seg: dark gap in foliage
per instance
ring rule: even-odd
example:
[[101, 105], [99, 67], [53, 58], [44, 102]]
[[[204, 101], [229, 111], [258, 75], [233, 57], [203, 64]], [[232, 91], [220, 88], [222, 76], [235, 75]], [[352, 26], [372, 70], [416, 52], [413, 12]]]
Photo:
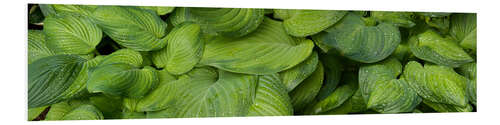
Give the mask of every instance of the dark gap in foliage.
[[49, 111], [51, 107], [50, 106], [48, 107], [41, 113], [39, 114], [41, 115], [37, 116], [34, 120], [31, 121], [38, 121], [45, 120], [46, 116]]
[[99, 54], [103, 55], [107, 55], [110, 54], [115, 51], [120, 49], [121, 47], [114, 41], [108, 36], [105, 36], [97, 46], [96, 49], [97, 50]]

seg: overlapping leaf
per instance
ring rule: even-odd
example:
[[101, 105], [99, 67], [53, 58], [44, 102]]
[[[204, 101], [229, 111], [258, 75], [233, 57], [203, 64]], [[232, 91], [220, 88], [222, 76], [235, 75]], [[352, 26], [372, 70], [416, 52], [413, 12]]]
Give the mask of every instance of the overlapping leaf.
[[280, 78], [278, 74], [267, 75], [259, 76], [259, 80], [257, 85], [254, 102], [249, 109], [248, 116], [282, 116], [293, 115], [293, 107], [285, 85], [281, 83]]
[[285, 29], [287, 33], [293, 36], [299, 37], [303, 37], [315, 34], [321, 31], [326, 29], [334, 24], [340, 20], [348, 11], [328, 10], [275, 10], [275, 17], [279, 17], [284, 20], [283, 24]]
[[331, 110], [341, 106], [344, 102], [345, 104], [347, 100], [351, 98], [351, 97], [356, 91], [358, 87], [357, 76], [358, 75], [350, 74], [346, 74], [348, 75], [344, 75], [344, 80], [345, 84], [342, 85], [335, 89], [335, 91], [325, 98], [319, 101], [311, 107], [310, 107], [306, 110], [306, 114], [320, 114]]
[[295, 87], [299, 85], [301, 82], [307, 78], [315, 71], [318, 64], [319, 59], [318, 58], [318, 54], [315, 52], [313, 52], [306, 60], [292, 68], [284, 71], [280, 72], [280, 75], [284, 85], [286, 86], [288, 92], [292, 91]]
[[66, 101], [54, 104], [50, 106], [50, 109], [46, 116], [45, 120], [62, 120], [65, 115], [66, 115], [73, 110], [83, 105], [88, 105], [89, 103], [89, 101], [85, 99], [76, 99], [74, 100]]
[[330, 96], [331, 93], [335, 91], [341, 79], [343, 68], [344, 65], [342, 64], [339, 56], [335, 54], [331, 53], [326, 53], [328, 54], [324, 54], [320, 55], [320, 57], [322, 64], [326, 64], [324, 66], [324, 81], [322, 86], [316, 98], [316, 99], [321, 100], [325, 99], [326, 97]]
[[472, 104], [476, 105], [476, 101], [477, 95], [476, 96], [477, 90], [477, 67], [476, 63], [467, 63], [469, 64], [465, 64], [458, 68], [458, 73], [459, 73], [467, 78], [468, 80], [466, 88], [467, 96], [469, 100]]
[[364, 21], [362, 17], [352, 13], [349, 13], [340, 21], [330, 28], [325, 30], [326, 33], [320, 38], [319, 42], [324, 42], [323, 45], [326, 45], [330, 48], [334, 48], [338, 51], [344, 56], [353, 60], [366, 63], [371, 63], [376, 62], [382, 60], [390, 55], [394, 51], [401, 40], [399, 31], [397, 27], [389, 23], [382, 22], [375, 26], [366, 26], [369, 24]]
[[175, 102], [176, 97], [177, 99], [177, 92], [179, 89], [183, 84], [183, 82], [173, 82], [177, 79], [176, 78], [164, 69], [165, 70], [158, 71], [158, 73], [159, 85], [147, 95], [141, 99], [137, 100], [137, 105], [136, 103], [135, 109], [130, 109], [128, 110], [143, 111], [159, 111], [165, 109], [173, 109]]
[[45, 110], [47, 110], [45, 109], [49, 106], [43, 106], [41, 107], [33, 108], [29, 108], [28, 111], [28, 121], [34, 120], [36, 118]]
[[476, 23], [477, 17], [475, 13], [469, 13], [465, 14], [453, 14], [451, 17], [450, 35], [456, 40], [457, 40], [462, 47], [474, 50], [476, 50], [477, 34], [477, 28]]
[[38, 30], [28, 30], [28, 64], [29, 64], [41, 58], [51, 56], [56, 54], [52, 51], [52, 50], [47, 47], [47, 44], [45, 39], [45, 35], [42, 31]]
[[172, 12], [175, 8], [176, 7], [168, 7], [152, 6], [140, 6], [140, 8], [147, 9], [148, 9], [155, 12], [159, 15], [164, 15]]
[[438, 103], [453, 105], [463, 107], [467, 105], [468, 100], [466, 96], [466, 92], [467, 80], [466, 78], [456, 73], [452, 68], [448, 67], [429, 64], [423, 66], [417, 62], [411, 61], [405, 66], [405, 70], [403, 74], [408, 83], [412, 89], [416, 91], [423, 99], [431, 102]]
[[95, 50], [95, 48], [101, 40], [102, 36], [102, 31], [97, 25], [93, 23], [89, 17], [80, 16], [76, 15], [64, 14], [58, 14], [58, 15], [47, 17], [44, 22], [44, 28], [43, 30], [46, 35], [47, 39], [47, 46], [51, 49], [58, 54], [87, 54]]
[[371, 13], [371, 17], [373, 17], [379, 21], [382, 22], [386, 22], [391, 23], [397, 26], [408, 28], [410, 28], [416, 25], [413, 21], [412, 17], [413, 13], [403, 12], [398, 12], [380, 11], [372, 11]]
[[89, 99], [90, 103], [100, 110], [105, 118], [108, 119], [117, 119], [121, 117], [122, 108], [122, 104], [123, 100], [121, 97], [104, 95], [105, 94], [100, 94], [100, 95], [89, 97]]
[[474, 61], [461, 47], [459, 47], [453, 40], [444, 38], [435, 32], [431, 30], [426, 31], [410, 38], [409, 43], [410, 48], [413, 54], [417, 57], [423, 60], [428, 61], [440, 65], [448, 66], [453, 67], [457, 67], [463, 64]]
[[104, 118], [102, 114], [95, 106], [91, 105], [83, 105], [74, 109], [65, 115], [61, 120], [100, 120], [104, 119]]
[[320, 61], [315, 71], [292, 91], [289, 94], [291, 98], [295, 113], [296, 112], [303, 112], [304, 108], [315, 99], [322, 86], [324, 78], [324, 69], [323, 65]]
[[264, 9], [237, 8], [189, 8], [184, 7], [180, 8], [177, 8], [171, 16], [170, 19], [173, 25], [177, 26], [185, 22], [192, 22], [196, 23], [200, 25], [203, 32], [208, 34], [215, 35], [221, 35], [227, 37], [239, 37], [244, 36], [256, 30], [259, 25], [262, 21], [264, 17]]
[[109, 55], [106, 55], [103, 59], [99, 64], [99, 65], [103, 65], [117, 63], [126, 63], [136, 67], [140, 67], [141, 66], [143, 62], [143, 58], [141, 54], [138, 52], [131, 49], [122, 49], [118, 50]]
[[314, 45], [311, 40], [291, 37], [286, 34], [284, 30], [281, 22], [266, 18], [256, 31], [244, 37], [235, 39], [229, 38], [222, 38], [220, 37], [207, 43], [206, 43], [201, 61], [200, 62], [201, 64], [213, 66], [225, 70], [238, 73], [257, 74], [269, 74], [278, 72], [289, 69], [305, 60], [312, 53], [312, 49]]
[[153, 53], [153, 61], [156, 66], [160, 68], [165, 68], [171, 73], [177, 75], [185, 73], [192, 69], [199, 61], [202, 55], [204, 42], [201, 38], [200, 25], [196, 24], [188, 23], [180, 25], [175, 28], [169, 33], [167, 37], [168, 45], [162, 49]]
[[164, 38], [166, 36], [167, 24], [163, 21], [153, 11], [149, 11], [136, 7], [107, 6], [100, 6], [94, 11], [93, 16], [96, 23], [101, 27], [103, 31], [115, 41], [119, 44], [128, 48], [138, 51], [145, 51], [158, 50], [166, 46], [167, 42]]

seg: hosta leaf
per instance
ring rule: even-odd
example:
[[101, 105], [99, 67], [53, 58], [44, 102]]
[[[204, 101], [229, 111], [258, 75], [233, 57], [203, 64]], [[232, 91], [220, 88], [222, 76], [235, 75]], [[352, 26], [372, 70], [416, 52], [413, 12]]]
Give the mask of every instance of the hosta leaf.
[[371, 63], [376, 62], [382, 60], [390, 55], [397, 47], [401, 40], [399, 31], [398, 27], [391, 24], [382, 22], [375, 26], [367, 26], [368, 24], [364, 21], [362, 17], [351, 13], [349, 13], [340, 21], [330, 28], [325, 30], [326, 34], [319, 40], [324, 42], [324, 44], [334, 48], [340, 52], [344, 56], [350, 59], [366, 63]]
[[171, 73], [177, 75], [185, 73], [192, 69], [199, 61], [202, 55], [204, 43], [201, 38], [200, 29], [200, 25], [196, 24], [189, 23], [185, 23], [174, 28], [167, 36], [168, 45], [162, 49], [153, 53], [153, 60], [156, 66], [160, 68], [165, 68]]
[[463, 64], [474, 61], [461, 47], [460, 47], [454, 42], [450, 39], [443, 38], [435, 32], [431, 30], [426, 31], [410, 38], [409, 42], [410, 48], [413, 54], [417, 57], [423, 60], [428, 61], [440, 65], [448, 66], [453, 67], [457, 67]]
[[87, 88], [90, 93], [97, 93], [101, 92], [105, 94], [123, 96], [133, 98], [140, 98], [147, 94], [151, 90], [157, 85], [158, 80], [156, 70], [153, 68], [148, 66], [143, 68], [144, 69], [139, 69], [129, 64], [121, 63], [111, 63], [113, 64], [101, 65], [95, 68], [90, 72], [89, 79], [87, 83]]
[[293, 36], [302, 37], [303, 37], [315, 34], [321, 31], [326, 29], [334, 24], [340, 20], [347, 12], [348, 11], [330, 10], [279, 10], [282, 11], [289, 11], [287, 12], [283, 12], [287, 14], [288, 15], [280, 15], [282, 16], [284, 20], [283, 24], [285, 29], [287, 33]]
[[411, 88], [415, 90], [423, 99], [436, 103], [448, 104], [463, 107], [467, 105], [468, 100], [466, 97], [466, 89], [467, 79], [464, 77], [456, 73], [453, 69], [449, 67], [427, 64], [423, 66], [417, 62], [411, 61], [405, 66], [404, 77], [407, 81]]
[[141, 54], [138, 52], [131, 49], [122, 49], [118, 50], [109, 55], [105, 56], [103, 60], [99, 65], [103, 65], [117, 63], [126, 63], [132, 65], [136, 67], [140, 67], [141, 66], [143, 62], [143, 58]]
[[452, 13], [438, 12], [416, 12], [417, 15], [425, 16], [430, 17], [443, 17], [448, 16]]
[[77, 99], [76, 100], [72, 100], [58, 103], [51, 105], [50, 108], [49, 112], [46, 115], [45, 121], [46, 120], [62, 120], [64, 116], [70, 112], [74, 109], [78, 108], [80, 106], [84, 105], [89, 104], [88, 100], [82, 99], [84, 100]]
[[147, 51], [158, 50], [166, 46], [167, 42], [164, 38], [166, 36], [167, 24], [163, 21], [153, 11], [149, 11], [135, 7], [113, 6], [100, 6], [94, 11], [93, 16], [96, 23], [101, 27], [103, 31], [115, 41], [119, 44], [125, 47], [138, 51]]
[[55, 53], [47, 47], [47, 44], [45, 38], [46, 37], [44, 33], [40, 30], [28, 30], [28, 64], [30, 64], [35, 61], [41, 58], [50, 56], [55, 55]]
[[357, 76], [358, 75], [352, 74], [346, 74], [343, 79], [345, 83], [337, 88], [330, 95], [323, 99], [318, 102], [311, 107], [310, 107], [306, 110], [306, 114], [319, 114], [336, 108], [339, 107], [349, 99], [356, 91], [358, 87]]
[[421, 99], [413, 89], [411, 89], [407, 82], [403, 79], [396, 79], [400, 74], [402, 69], [402, 65], [398, 60], [394, 58], [390, 58], [379, 63], [363, 66], [359, 69], [359, 79], [360, 89], [368, 108], [376, 111], [382, 113], [388, 113], [409, 112], [413, 111], [417, 105], [421, 102]]
[[102, 94], [99, 95], [90, 97], [89, 99], [91, 103], [99, 109], [102, 113], [105, 119], [117, 119], [121, 117], [120, 112], [121, 114], [122, 108], [122, 102], [123, 102], [121, 97], [111, 96], [109, 96]]
[[455, 14], [451, 15], [451, 19], [450, 34], [455, 40], [457, 40], [462, 47], [474, 50], [476, 50], [477, 34], [477, 17], [475, 13], [468, 13], [466, 14]]
[[283, 83], [287, 89], [288, 92], [292, 91], [295, 87], [299, 85], [301, 82], [307, 78], [315, 71], [318, 64], [318, 54], [315, 52], [313, 52], [305, 61], [301, 63], [290, 69], [280, 72], [281, 80], [282, 78]]
[[477, 67], [476, 63], [467, 63], [469, 64], [465, 64], [458, 68], [458, 72], [467, 78], [468, 78], [467, 87], [466, 86], [467, 95], [469, 100], [472, 104], [476, 105], [476, 101], [477, 95], [476, 97], [477, 85]]
[[49, 106], [43, 106], [41, 107], [33, 108], [29, 108], [28, 111], [28, 121], [34, 120], [36, 118]]
[[425, 17], [425, 22], [426, 22], [428, 26], [433, 27], [437, 29], [441, 32], [444, 33], [448, 33], [450, 25], [450, 21], [449, 16], [445, 16], [443, 17]]
[[332, 92], [334, 92], [341, 79], [341, 76], [343, 68], [343, 64], [342, 64], [339, 56], [335, 54], [331, 53], [327, 53], [329, 54], [321, 54], [320, 57], [322, 64], [326, 64], [324, 66], [324, 82], [316, 98], [318, 100], [322, 100], [329, 96]]
[[122, 112], [121, 117], [123, 119], [142, 119], [147, 118], [147, 114], [144, 112], [138, 112], [126, 111], [126, 110]]
[[173, 82], [177, 79], [174, 76], [169, 73], [165, 69], [158, 72], [159, 83], [158, 87], [153, 90], [147, 95], [139, 100], [138, 100], [135, 111], [157, 111], [165, 109], [170, 109], [175, 105], [173, 105], [177, 96], [177, 90], [181, 87], [183, 82]]
[[83, 105], [74, 109], [65, 115], [64, 116], [61, 120], [100, 120], [104, 119], [104, 118], [102, 114], [95, 106], [91, 105]]
[[53, 4], [51, 5], [55, 12], [59, 14], [60, 13], [67, 13], [78, 14], [86, 16], [91, 16], [93, 11], [98, 7], [95, 5], [71, 5], [57, 4]]
[[257, 85], [255, 99], [249, 110], [248, 116], [282, 116], [293, 115], [293, 107], [291, 103], [290, 98], [286, 89], [286, 85], [282, 84], [280, 78], [278, 74], [267, 75], [259, 76], [259, 80]]
[[43, 30], [47, 36], [47, 46], [55, 52], [59, 54], [87, 54], [95, 50], [95, 48], [101, 40], [102, 36], [102, 32], [100, 28], [92, 22], [90, 18], [76, 15], [64, 14], [60, 15], [52, 16], [46, 18], [44, 22], [44, 26]]
[[257, 74], [261, 75], [274, 73], [289, 69], [305, 60], [312, 52], [313, 45], [312, 41], [302, 38], [296, 38], [288, 36], [283, 29], [281, 22], [266, 18], [256, 31], [244, 37], [235, 39], [225, 38], [220, 38], [206, 43], [201, 61], [200, 62], [201, 64], [213, 66], [225, 70], [238, 73]]
[[439, 112], [470, 112], [474, 109], [473, 108], [471, 105], [467, 104], [464, 107], [460, 106], [453, 105], [440, 103], [435, 103], [430, 101], [424, 100], [423, 103], [424, 103], [433, 109]]
[[152, 6], [140, 6], [140, 8], [145, 9], [151, 10], [157, 13], [157, 15], [164, 15], [172, 12], [175, 8], [176, 7], [168, 7]]
[[262, 21], [264, 17], [264, 9], [238, 8], [189, 8], [184, 7], [180, 8], [176, 8], [175, 12], [170, 16], [170, 20], [173, 25], [177, 26], [185, 22], [193, 22], [200, 25], [203, 32], [208, 34], [215, 35], [221, 35], [227, 37], [239, 37], [244, 36], [256, 30], [259, 25]]
[[168, 108], [163, 110], [157, 111], [151, 111], [146, 113], [146, 118], [174, 118], [175, 114], [175, 109], [173, 108]]
[[255, 91], [258, 80], [258, 76], [252, 75], [240, 74], [228, 72], [222, 70], [218, 70], [218, 80], [216, 75], [210, 75], [206, 73], [201, 74], [197, 73], [189, 76], [181, 77], [179, 79], [183, 86], [179, 93], [181, 98], [176, 103], [176, 117], [213, 117], [244, 116], [248, 114], [248, 109], [253, 102], [252, 101], [255, 96]]
[[410, 28], [416, 25], [413, 21], [412, 17], [413, 15], [413, 13], [403, 12], [398, 12], [380, 11], [373, 11], [369, 14], [371, 14], [371, 17], [373, 17], [379, 21], [382, 22], [386, 22], [391, 23], [397, 26], [408, 28]]
[[321, 87], [323, 83], [324, 73], [324, 69], [322, 63], [320, 62], [317, 67], [315, 71], [306, 79], [300, 84], [294, 90], [289, 93], [294, 109], [295, 112], [302, 112], [305, 107], [312, 101], [313, 101], [316, 96], [320, 90]]
[[[70, 98], [76, 94], [71, 88], [75, 87], [73, 83], [78, 82], [77, 78], [82, 70], [85, 61], [86, 60], [74, 55], [57, 55], [40, 59], [28, 65], [28, 108], [32, 108], [44, 106], [56, 103], [66, 99]], [[85, 86], [83, 85], [76, 85], [79, 86]]]

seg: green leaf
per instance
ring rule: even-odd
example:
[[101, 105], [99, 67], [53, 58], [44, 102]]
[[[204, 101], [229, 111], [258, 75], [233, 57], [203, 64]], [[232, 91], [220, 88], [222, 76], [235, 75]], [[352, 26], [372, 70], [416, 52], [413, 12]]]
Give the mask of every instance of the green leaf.
[[80, 106], [89, 104], [88, 100], [82, 99], [74, 99], [76, 100], [71, 100], [54, 104], [50, 106], [50, 110], [49, 111], [46, 115], [45, 120], [62, 120], [65, 115], [66, 115], [73, 110], [79, 107]]
[[84, 63], [86, 60], [74, 55], [57, 55], [40, 59], [28, 65], [28, 108], [32, 108], [44, 106], [56, 103], [71, 98], [78, 93], [79, 89], [76, 88], [84, 88], [84, 85], [79, 83], [78, 77], [84, 70]]
[[76, 108], [74, 109], [65, 115], [64, 116], [61, 120], [101, 120], [104, 118], [102, 114], [95, 106], [91, 105], [83, 105]]
[[305, 114], [320, 114], [336, 108], [339, 107], [354, 95], [358, 87], [357, 76], [356, 74], [346, 74], [343, 79], [344, 79], [345, 84], [341, 85], [337, 88], [330, 95], [323, 99], [319, 101], [311, 107], [308, 107]]
[[448, 66], [453, 67], [457, 67], [463, 64], [474, 61], [461, 47], [459, 47], [456, 43], [450, 39], [444, 38], [432, 30], [428, 30], [424, 32], [414, 36], [410, 38], [409, 42], [410, 48], [413, 54], [420, 59], [434, 63], [440, 65]]
[[471, 112], [473, 109], [471, 105], [467, 104], [464, 106], [459, 106], [447, 104], [439, 103], [435, 103], [431, 101], [425, 100], [423, 100], [423, 104], [424, 103], [433, 109], [439, 112]]
[[416, 25], [413, 21], [412, 17], [413, 15], [413, 13], [405, 12], [398, 12], [380, 11], [371, 11], [371, 17], [373, 17], [377, 20], [381, 22], [384, 22], [391, 23], [397, 26], [406, 28], [410, 28]]
[[342, 64], [339, 56], [335, 54], [331, 53], [326, 53], [328, 54], [321, 54], [320, 56], [320, 60], [324, 66], [324, 82], [316, 98], [318, 100], [322, 100], [329, 96], [330, 96], [331, 93], [335, 91], [341, 79], [342, 72], [344, 65]]
[[295, 87], [299, 85], [301, 82], [307, 78], [315, 71], [318, 64], [318, 54], [315, 52], [313, 52], [306, 60], [292, 68], [284, 71], [280, 72], [280, 75], [284, 85], [286, 86], [288, 92], [292, 91]]
[[114, 6], [100, 6], [94, 11], [93, 16], [95, 21], [102, 30], [115, 41], [119, 44], [125, 47], [138, 51], [147, 51], [158, 50], [166, 46], [167, 42], [164, 37], [166, 36], [167, 24], [158, 16], [153, 11], [149, 11], [136, 7]]
[[323, 83], [324, 74], [324, 70], [323, 66], [321, 62], [319, 62], [317, 67], [315, 71], [292, 91], [289, 94], [291, 98], [295, 113], [296, 112], [303, 112], [303, 109], [311, 102], [312, 102], [317, 95]]
[[302, 38], [291, 37], [286, 34], [282, 26], [281, 22], [266, 18], [256, 31], [244, 37], [235, 39], [227, 38], [219, 38], [206, 43], [200, 64], [208, 65], [232, 72], [264, 75], [279, 72], [291, 68], [305, 60], [312, 52], [313, 45], [312, 41]]
[[405, 66], [405, 70], [403, 74], [408, 83], [412, 89], [416, 91], [423, 99], [431, 102], [438, 103], [453, 105], [464, 107], [467, 105], [468, 100], [466, 97], [466, 91], [467, 79], [464, 77], [456, 73], [453, 69], [449, 67], [427, 64], [423, 66], [417, 62], [411, 61]]
[[281, 13], [285, 13], [288, 15], [282, 15], [284, 20], [283, 24], [286, 32], [293, 36], [299, 37], [303, 37], [315, 34], [326, 29], [342, 19], [342, 18], [348, 11], [328, 10], [278, 10], [281, 11], [289, 11], [287, 12], [279, 12]]
[[455, 40], [459, 42], [460, 46], [461, 46], [468, 49], [476, 50], [477, 36], [477, 15], [474, 13], [468, 13], [464, 14], [455, 14], [451, 15], [451, 19], [450, 34]]
[[158, 80], [156, 70], [153, 68], [148, 66], [143, 68], [144, 69], [139, 69], [129, 64], [121, 63], [111, 63], [113, 64], [101, 65], [95, 68], [90, 72], [89, 79], [87, 83], [87, 88], [90, 93], [97, 93], [101, 92], [105, 94], [135, 98], [140, 98], [147, 94], [151, 90], [157, 85]]
[[168, 45], [162, 49], [153, 53], [153, 61], [157, 67], [162, 68], [166, 68], [169, 72], [173, 74], [178, 75], [185, 73], [189, 71], [198, 63], [201, 58], [203, 50], [204, 42], [201, 38], [200, 29], [200, 25], [196, 24], [189, 23], [185, 23], [174, 28], [167, 36]]
[[89, 99], [91, 103], [99, 109], [102, 113], [105, 119], [119, 119], [121, 116], [122, 106], [122, 102], [123, 102], [121, 97], [113, 96], [109, 96], [102, 94], [99, 95], [90, 97]]
[[28, 30], [28, 64], [30, 64], [38, 59], [50, 56], [55, 55], [55, 53], [47, 47], [47, 43], [45, 39], [46, 37], [44, 33], [40, 30]]
[[447, 33], [449, 32], [450, 22], [449, 16], [446, 16], [442, 17], [425, 17], [425, 22], [426, 22], [428, 26], [433, 27], [437, 29], [442, 33]]
[[104, 57], [102, 62], [99, 63], [99, 65], [103, 65], [117, 63], [124, 63], [129, 64], [136, 67], [140, 67], [141, 66], [143, 62], [143, 58], [141, 54], [138, 52], [131, 49], [120, 49]]
[[140, 6], [140, 8], [145, 9], [147, 9], [153, 11], [158, 15], [165, 15], [172, 12], [175, 8], [176, 7], [170, 7], [154, 6]]
[[33, 108], [29, 108], [28, 111], [28, 121], [34, 120], [36, 118], [49, 106], [43, 106], [41, 107]]
[[284, 116], [293, 115], [293, 107], [285, 85], [282, 83], [278, 74], [267, 75], [259, 76], [259, 80], [257, 85], [255, 98], [254, 103], [250, 106], [248, 116]]
[[476, 105], [476, 101], [477, 95], [476, 96], [477, 90], [477, 66], [475, 62], [473, 63], [464, 64], [457, 69], [457, 72], [466, 77], [467, 79], [468, 77], [467, 87], [466, 85], [467, 96], [469, 100], [472, 104]]
[[101, 40], [102, 36], [102, 32], [100, 28], [92, 22], [90, 18], [76, 15], [64, 14], [52, 16], [46, 18], [44, 22], [44, 26], [43, 30], [46, 35], [47, 39], [47, 46], [51, 49], [58, 54], [87, 54], [95, 50], [95, 48]]
[[438, 12], [416, 12], [417, 15], [425, 16], [430, 17], [443, 17], [448, 16], [452, 13]]
[[384, 59], [390, 55], [397, 47], [401, 40], [399, 31], [398, 27], [391, 24], [382, 22], [375, 26], [367, 26], [368, 24], [364, 21], [362, 17], [352, 13], [349, 13], [340, 21], [330, 28], [325, 30], [326, 34], [322, 36], [320, 41], [325, 42], [322, 44], [329, 46], [328, 48], [335, 48], [342, 55], [350, 59], [361, 62], [366, 63], [371, 63], [379, 61]]
[[158, 71], [159, 85], [147, 95], [139, 100], [137, 100], [137, 104], [135, 108], [135, 111], [142, 111], [140, 112], [149, 111], [159, 111], [165, 109], [170, 109], [175, 105], [173, 105], [175, 101], [178, 89], [182, 87], [182, 83], [184, 82], [174, 82], [177, 78], [174, 77], [174, 76], [167, 72], [168, 71], [164, 69], [160, 71]]
[[203, 33], [206, 33], [212, 35], [221, 35], [227, 37], [239, 37], [244, 36], [256, 30], [257, 28], [264, 18], [264, 9], [237, 8], [194, 8], [180, 7], [182, 8], [177, 8], [174, 12], [169, 18], [173, 25], [177, 26], [185, 22], [193, 22], [200, 25]]
[[396, 79], [401, 74], [402, 70], [402, 65], [398, 60], [394, 58], [390, 58], [381, 62], [360, 67], [359, 73], [360, 89], [368, 108], [376, 111], [382, 113], [388, 113], [409, 112], [413, 111], [417, 105], [421, 102], [421, 99], [413, 89], [411, 89], [407, 82], [403, 79]]
[[95, 5], [71, 5], [57, 4], [54, 4], [50, 5], [54, 10], [57, 14], [64, 13], [78, 14], [86, 16], [91, 16], [93, 11], [98, 7]]

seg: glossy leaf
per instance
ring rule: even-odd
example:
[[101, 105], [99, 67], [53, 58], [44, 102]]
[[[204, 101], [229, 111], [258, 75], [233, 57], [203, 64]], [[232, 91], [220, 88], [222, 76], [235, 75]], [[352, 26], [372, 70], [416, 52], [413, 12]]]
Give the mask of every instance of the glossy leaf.
[[121, 97], [104, 95], [105, 94], [101, 94], [99, 95], [90, 97], [89, 99], [92, 105], [93, 105], [101, 111], [105, 119], [117, 119], [121, 117], [120, 113], [122, 112], [122, 103], [123, 101]]
[[58, 54], [87, 54], [95, 50], [95, 48], [101, 40], [102, 36], [102, 31], [97, 25], [92, 22], [90, 18], [82, 16], [66, 14], [51, 16], [46, 18], [44, 22], [44, 26], [43, 30], [46, 35], [47, 39], [47, 46], [51, 49]]
[[254, 102], [249, 109], [248, 116], [282, 116], [293, 115], [293, 107], [285, 85], [282, 83], [278, 74], [267, 75], [259, 76], [259, 80], [257, 85]]
[[104, 118], [102, 114], [95, 106], [91, 105], [83, 105], [81, 106], [80, 106], [67, 113], [61, 120], [101, 120]]
[[50, 106], [50, 109], [46, 116], [45, 120], [62, 120], [65, 115], [66, 115], [73, 110], [83, 105], [85, 105], [89, 104], [88, 100], [83, 99], [76, 99], [74, 100], [66, 101], [54, 104]]
[[259, 74], [259, 75], [275, 73], [289, 69], [305, 60], [312, 52], [313, 45], [312, 41], [306, 39], [291, 37], [286, 34], [282, 26], [281, 22], [266, 18], [256, 31], [244, 37], [235, 39], [225, 38], [219, 38], [206, 43], [200, 64], [208, 65], [232, 72], [252, 74]]
[[28, 121], [34, 120], [36, 118], [49, 106], [43, 106], [41, 107], [33, 108], [29, 108], [28, 111]]
[[139, 100], [137, 100], [137, 104], [135, 110], [136, 111], [159, 111], [165, 109], [169, 109], [174, 107], [176, 96], [179, 89], [183, 84], [183, 82], [177, 82], [179, 81], [173, 82], [178, 78], [176, 78], [171, 74], [164, 69], [165, 70], [158, 71], [159, 85], [147, 95]]
[[326, 64], [324, 66], [324, 82], [316, 98], [316, 99], [321, 100], [325, 99], [326, 97], [330, 96], [331, 93], [335, 91], [341, 79], [343, 69], [344, 65], [341, 63], [341, 59], [338, 55], [331, 53], [327, 53], [329, 54], [324, 54], [320, 55], [320, 57], [322, 64]]
[[299, 37], [303, 37], [315, 34], [321, 31], [326, 29], [334, 24], [340, 20], [348, 11], [330, 10], [278, 10], [281, 11], [288, 11], [279, 13], [286, 13], [286, 15], [277, 15], [282, 17], [284, 21], [283, 24], [286, 32], [293, 36]]
[[121, 49], [116, 51], [111, 54], [104, 57], [102, 62], [99, 63], [99, 65], [103, 65], [117, 63], [124, 63], [129, 64], [136, 67], [140, 67], [141, 66], [143, 62], [143, 58], [141, 54], [138, 52], [131, 49]]
[[90, 72], [89, 79], [87, 83], [87, 88], [90, 93], [97, 93], [101, 92], [105, 94], [128, 97], [133, 98], [140, 98], [147, 94], [151, 90], [157, 85], [158, 80], [156, 70], [153, 68], [148, 66], [143, 68], [144, 69], [139, 69], [129, 64], [121, 63], [111, 63], [113, 64], [102, 65], [98, 66]]
[[176, 8], [175, 12], [170, 16], [170, 20], [175, 27], [185, 22], [193, 22], [200, 25], [203, 33], [214, 35], [221, 35], [227, 37], [239, 37], [244, 36], [256, 30], [264, 18], [264, 9], [237, 8], [190, 8], [183, 7], [179, 8]]
[[439, 112], [471, 112], [473, 109], [471, 105], [467, 104], [464, 107], [460, 106], [453, 105], [440, 103], [435, 103], [431, 101], [424, 100], [423, 103], [424, 103], [433, 109]]
[[322, 63], [318, 63], [318, 65], [315, 71], [292, 91], [289, 94], [291, 98], [295, 113], [296, 112], [303, 112], [304, 108], [310, 103], [312, 102], [317, 95], [323, 83], [324, 73], [324, 68]]
[[468, 13], [466, 14], [453, 14], [451, 17], [450, 34], [453, 38], [459, 42], [460, 46], [461, 46], [468, 49], [476, 50], [477, 36], [477, 15], [474, 13]]
[[65, 13], [78, 14], [85, 16], [91, 16], [93, 11], [98, 7], [95, 5], [71, 5], [57, 4], [53, 4], [51, 5], [55, 12], [59, 14], [61, 13]]
[[103, 31], [115, 41], [119, 44], [125, 47], [138, 51], [147, 51], [158, 50], [166, 46], [167, 42], [165, 38], [166, 34], [167, 24], [163, 21], [153, 11], [149, 11], [135, 7], [109, 6], [100, 6], [94, 11], [93, 15], [95, 22], [101, 27]]
[[468, 80], [466, 88], [467, 96], [469, 100], [472, 104], [476, 105], [477, 95], [476, 96], [477, 90], [477, 67], [476, 63], [467, 63], [469, 64], [465, 64], [458, 68], [458, 73], [459, 73], [467, 78], [468, 78]]
[[145, 9], [147, 9], [155, 12], [156, 13], [158, 14], [156, 15], [164, 15], [172, 12], [175, 8], [176, 7], [171, 7], [155, 6], [140, 6], [140, 8]]
[[340, 21], [336, 24], [330, 28], [325, 30], [326, 34], [321, 38], [320, 38], [324, 45], [328, 45], [330, 48], [334, 48], [338, 51], [344, 56], [350, 59], [365, 63], [371, 63], [379, 61], [384, 59], [390, 55], [397, 47], [401, 40], [399, 31], [397, 27], [389, 23], [380, 23], [375, 26], [367, 26], [367, 23], [363, 19], [363, 18], [355, 14], [349, 13]]
[[435, 32], [431, 30], [426, 31], [410, 38], [409, 42], [410, 48], [413, 54], [417, 57], [423, 60], [428, 61], [440, 65], [448, 66], [453, 67], [457, 67], [463, 64], [474, 61], [461, 47], [460, 47], [454, 42], [450, 39], [443, 38]]
[[407, 81], [411, 88], [415, 90], [423, 99], [431, 102], [438, 103], [453, 105], [464, 107], [467, 105], [468, 100], [466, 96], [466, 91], [467, 79], [464, 77], [456, 73], [452, 68], [448, 67], [429, 64], [425, 64], [425, 66], [423, 66], [417, 62], [411, 61], [405, 66], [404, 77]]
[[153, 53], [153, 61], [157, 67], [162, 68], [166, 68], [169, 72], [173, 74], [178, 75], [185, 73], [192, 69], [199, 61], [202, 55], [204, 43], [201, 38], [200, 25], [196, 24], [189, 23], [185, 23], [175, 28], [169, 33], [167, 37], [168, 45], [162, 49]]
[[45, 35], [41, 30], [28, 30], [28, 64], [30, 64], [35, 61], [41, 58], [50, 56], [55, 55], [55, 53], [47, 47], [47, 43], [45, 39], [46, 36]]
[[417, 15], [425, 16], [430, 17], [441, 17], [448, 16], [452, 13], [440, 12], [416, 12]]
[[378, 20], [378, 21], [383, 22], [391, 23], [397, 26], [406, 28], [410, 28], [416, 25], [413, 21], [412, 17], [413, 15], [412, 13], [404, 12], [398, 12], [380, 11], [373, 11], [369, 14], [371, 14], [371, 17], [373, 17]]
[[301, 63], [290, 69], [280, 72], [280, 75], [284, 85], [286, 86], [288, 92], [292, 91], [295, 87], [299, 85], [301, 82], [307, 78], [315, 71], [318, 64], [318, 54], [315, 52], [313, 52], [305, 61]]
[[315, 104], [311, 107], [310, 107], [306, 110], [306, 114], [318, 114], [326, 112], [341, 106], [343, 103], [347, 103], [346, 101], [351, 98], [351, 97], [356, 91], [358, 87], [357, 76], [358, 75], [348, 74], [344, 76], [344, 80], [345, 84], [342, 85], [337, 88], [327, 97], [321, 100]]

